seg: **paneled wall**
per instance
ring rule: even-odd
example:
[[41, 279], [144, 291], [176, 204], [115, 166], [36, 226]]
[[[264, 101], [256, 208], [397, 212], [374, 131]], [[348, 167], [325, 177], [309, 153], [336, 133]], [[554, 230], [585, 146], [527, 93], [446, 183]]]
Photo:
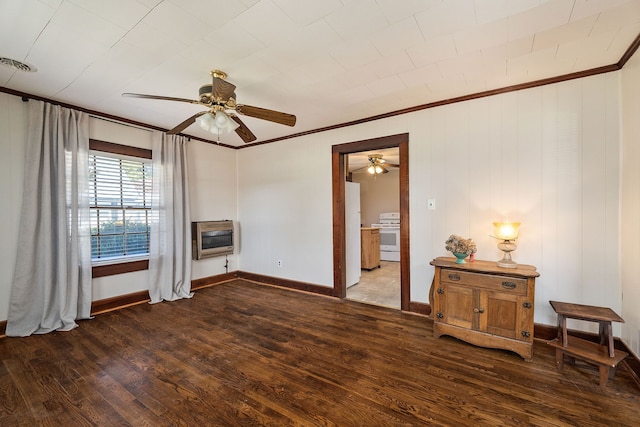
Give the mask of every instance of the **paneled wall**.
[[[428, 284], [433, 273], [427, 262], [435, 256], [444, 254], [444, 242], [449, 234], [454, 233], [473, 238], [478, 246], [477, 258], [493, 260], [501, 257], [493, 237], [492, 222], [504, 219], [522, 221], [518, 250], [513, 254], [516, 262], [535, 265], [541, 274], [536, 291], [536, 323], [555, 324], [555, 315], [547, 302], [553, 299], [621, 307], [621, 291], [618, 267], [619, 189], [619, 159], [620, 153], [618, 75], [608, 74], [481, 99], [417, 113], [415, 123], [411, 128], [411, 167], [411, 176], [412, 286], [419, 294], [412, 293], [412, 299], [425, 300], [427, 287], [416, 286], [415, 279]], [[426, 211], [426, 196], [437, 199], [437, 211]]]
[[622, 339], [636, 354], [640, 356], [640, 279], [638, 275], [637, 260], [640, 260], [640, 119], [640, 53], [636, 53], [623, 69], [621, 91], [622, 95], [623, 123], [623, 143], [622, 206], [622, 223], [620, 227], [622, 248], [622, 255], [618, 261], [622, 272], [622, 286], [623, 300], [622, 315], [625, 320], [622, 330]]
[[[226, 272], [239, 270], [240, 250], [238, 244], [242, 226], [237, 221], [237, 151], [198, 141], [193, 140], [188, 143], [187, 149], [189, 172], [191, 219], [195, 221], [204, 221], [228, 219], [234, 221], [236, 237], [236, 247], [233, 255], [214, 257], [196, 261], [192, 261], [192, 279], [202, 278], [222, 274]], [[228, 259], [228, 270], [224, 265]]]
[[[522, 224], [518, 250], [513, 255], [517, 262], [535, 265], [541, 273], [536, 292], [535, 322], [553, 325], [557, 321], [548, 301], [553, 299], [608, 306], [622, 312], [622, 293], [619, 268], [620, 143], [619, 72], [602, 75], [430, 109], [378, 121], [243, 150], [239, 154], [239, 209], [244, 231], [242, 238], [242, 270], [332, 287], [331, 145], [404, 132], [410, 133], [411, 300], [425, 302], [433, 273], [429, 261], [438, 256], [446, 256], [444, 241], [453, 233], [473, 238], [479, 247], [478, 258], [492, 260], [501, 258], [492, 235], [492, 222], [503, 219], [520, 220]], [[427, 211], [427, 201], [436, 198], [436, 211]], [[276, 267], [276, 259], [283, 259], [283, 268]], [[576, 324], [571, 327], [588, 329], [589, 325]]]
[[[331, 166], [330, 145], [323, 143], [314, 143], [323, 136], [315, 134], [315, 137], [262, 145], [238, 151], [238, 209], [241, 228], [240, 240], [241, 270], [266, 275], [330, 286], [333, 275], [331, 240], [332, 218], [331, 191]], [[277, 263], [278, 259], [283, 262], [280, 268]]]

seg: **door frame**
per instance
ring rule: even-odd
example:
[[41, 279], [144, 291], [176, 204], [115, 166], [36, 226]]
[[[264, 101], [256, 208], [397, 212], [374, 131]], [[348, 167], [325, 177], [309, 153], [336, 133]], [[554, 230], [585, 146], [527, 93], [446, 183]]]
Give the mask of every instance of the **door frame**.
[[372, 150], [398, 147], [399, 151], [399, 182], [400, 212], [400, 264], [401, 298], [401, 310], [410, 311], [410, 259], [409, 250], [410, 246], [409, 219], [409, 133], [399, 134], [364, 140], [334, 145], [332, 147], [332, 184], [333, 206], [333, 256], [334, 280], [333, 295], [341, 299], [346, 298], [346, 239], [345, 206], [346, 156], [349, 154]]

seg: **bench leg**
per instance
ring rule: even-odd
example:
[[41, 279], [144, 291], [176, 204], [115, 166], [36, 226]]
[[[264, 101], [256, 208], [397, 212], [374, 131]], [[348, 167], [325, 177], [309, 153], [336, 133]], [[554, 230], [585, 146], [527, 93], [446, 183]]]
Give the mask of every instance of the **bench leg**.
[[[610, 376], [609, 366], [601, 365], [599, 366], [600, 380], [600, 387], [604, 388], [605, 387]], [[615, 375], [615, 370], [614, 373]]]
[[615, 377], [617, 370], [617, 366], [618, 368], [617, 364], [615, 367], [609, 367], [609, 379], [613, 379]]
[[556, 351], [556, 362], [558, 370], [562, 371], [564, 366], [564, 353], [561, 349], [557, 348]]

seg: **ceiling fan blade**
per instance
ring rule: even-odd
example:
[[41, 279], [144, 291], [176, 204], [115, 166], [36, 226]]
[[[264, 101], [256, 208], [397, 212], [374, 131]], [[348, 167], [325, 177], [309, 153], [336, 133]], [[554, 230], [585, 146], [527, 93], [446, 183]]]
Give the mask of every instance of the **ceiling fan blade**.
[[214, 76], [212, 84], [212, 98], [216, 101], [224, 103], [229, 100], [229, 99], [234, 93], [236, 86], [226, 81], [221, 78]]
[[204, 111], [196, 114], [190, 117], [172, 129], [167, 132], [167, 134], [178, 134], [195, 122], [195, 121], [198, 117], [207, 113], [208, 113], [208, 111]]
[[248, 143], [256, 140], [257, 138], [241, 120], [237, 116], [233, 115], [229, 115], [239, 126], [235, 131], [241, 138], [245, 143]]
[[398, 167], [401, 165], [392, 163], [385, 162], [384, 165], [387, 166], [394, 167]]
[[239, 113], [247, 116], [269, 121], [289, 126], [294, 126], [296, 122], [296, 116], [289, 114], [267, 109], [245, 105], [237, 105], [235, 110]]
[[164, 96], [151, 95], [132, 93], [123, 93], [122, 96], [125, 97], [129, 97], [149, 99], [162, 100], [174, 101], [190, 103], [195, 104], [199, 104], [200, 101], [183, 98], [168, 97]]

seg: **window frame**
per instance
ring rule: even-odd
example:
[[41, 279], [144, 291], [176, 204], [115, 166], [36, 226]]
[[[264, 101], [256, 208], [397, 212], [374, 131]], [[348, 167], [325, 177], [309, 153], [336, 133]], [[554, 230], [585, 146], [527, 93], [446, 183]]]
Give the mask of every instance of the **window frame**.
[[[132, 259], [113, 263], [92, 265], [92, 278], [102, 277], [131, 272], [148, 270], [149, 266], [149, 259]], [[146, 160], [152, 160], [152, 150], [108, 142], [94, 139], [89, 139], [89, 150], [96, 151], [112, 154], [122, 155], [131, 157], [135, 157]]]

